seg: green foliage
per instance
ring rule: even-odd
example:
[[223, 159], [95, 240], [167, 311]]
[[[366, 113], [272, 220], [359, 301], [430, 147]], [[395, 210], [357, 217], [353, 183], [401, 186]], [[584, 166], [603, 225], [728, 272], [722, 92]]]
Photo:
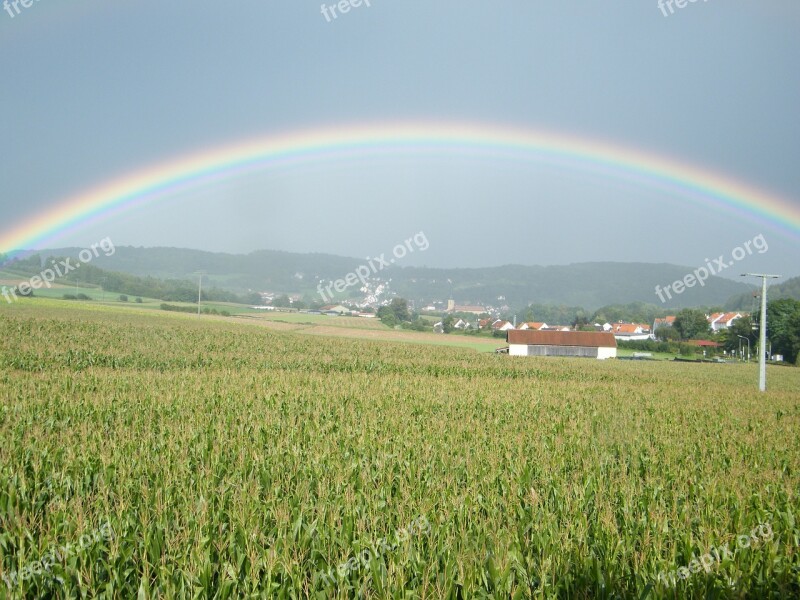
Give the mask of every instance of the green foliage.
[[[800, 277], [794, 277], [783, 282], [770, 286], [768, 296], [770, 300], [787, 299], [792, 299], [800, 301]], [[725, 305], [725, 311], [754, 311], [758, 309], [758, 302], [757, 297], [760, 293], [754, 286], [751, 291], [732, 297]]]
[[[505, 296], [508, 306], [525, 307], [533, 300], [544, 305], [582, 307], [590, 312], [601, 306], [635, 301], [656, 303], [655, 285], [665, 285], [685, 277], [687, 267], [660, 264], [596, 262], [545, 267], [512, 265], [469, 269], [445, 269], [391, 266], [381, 274], [392, 278], [392, 288], [400, 297], [431, 300], [453, 297], [471, 302], [496, 305], [498, 295]], [[336, 280], [363, 264], [363, 260], [322, 254], [304, 254], [274, 251], [259, 251], [244, 255], [237, 255], [170, 248], [138, 248], [117, 246], [115, 254], [109, 258], [102, 255], [93, 261], [94, 265], [142, 277], [153, 273], [170, 280], [184, 280], [188, 274], [201, 269], [223, 275], [240, 290], [269, 290], [315, 294], [318, 280]], [[714, 277], [706, 286], [695, 286], [667, 303], [671, 307], [722, 304], [731, 297], [748, 291], [747, 284]], [[112, 288], [116, 292], [164, 299], [162, 295]], [[537, 316], [533, 320], [569, 324], [574, 316], [557, 319]], [[298, 272], [309, 275], [300, 281], [295, 276]], [[208, 298], [215, 301], [232, 301], [219, 298]]]
[[[100, 287], [107, 291], [130, 296], [145, 296], [172, 302], [197, 302], [197, 282], [180, 279], [160, 279], [150, 276], [141, 277], [102, 269], [91, 263], [83, 263], [79, 270], [75, 270], [57, 279], [58, 283], [79, 283]], [[254, 294], [242, 296], [213, 286], [206, 288], [205, 283], [202, 292], [202, 300], [217, 302], [227, 302], [243, 304], [253, 304]], [[66, 257], [50, 256], [45, 262], [44, 267], [36, 266], [37, 273], [43, 268], [49, 268]], [[258, 298], [258, 304], [262, 303], [259, 295], [255, 294]]]
[[697, 339], [705, 339], [710, 333], [710, 326], [708, 322], [704, 311], [697, 309], [683, 309], [677, 313], [673, 327], [679, 334], [682, 340]]
[[698, 347], [690, 344], [684, 344], [672, 341], [638, 340], [621, 340], [617, 342], [619, 348], [641, 351], [671, 354], [692, 355], [703, 352]]
[[735, 320], [727, 330], [720, 331], [718, 335], [718, 340], [728, 352], [738, 351], [740, 343], [746, 343], [739, 336], [749, 339], [751, 347], [755, 347], [755, 344], [758, 338], [758, 332], [754, 331], [751, 317], [746, 316]]
[[591, 318], [593, 323], [614, 323], [619, 322], [644, 323], [652, 326], [656, 318], [662, 318], [672, 313], [666, 309], [650, 303], [640, 302], [633, 302], [623, 305], [613, 305], [605, 306], [597, 310]]
[[124, 294], [121, 294], [119, 297], [119, 301], [122, 302], [128, 302], [129, 300], [128, 296]]
[[272, 301], [271, 305], [275, 307], [284, 308], [288, 308], [292, 306], [291, 300], [288, 295], [282, 295], [275, 297]]
[[775, 300], [769, 300], [767, 308], [767, 324], [768, 328], [767, 335], [772, 344], [772, 353], [784, 354], [784, 359], [790, 363], [795, 363], [800, 353], [800, 301], [788, 298]]
[[417, 318], [412, 321], [403, 323], [401, 324], [403, 328], [415, 331], [429, 331], [430, 327], [429, 322], [423, 319]]
[[6, 255], [0, 256], [0, 266], [7, 270], [22, 274], [31, 275], [37, 275], [41, 270], [42, 266], [42, 258], [40, 254], [34, 254], [24, 258], [17, 258]]
[[552, 325], [563, 325], [573, 323], [579, 319], [588, 322], [588, 312], [581, 307], [573, 306], [542, 304], [531, 304], [524, 309], [521, 322], [545, 322]]
[[442, 327], [443, 333], [448, 334], [454, 331], [455, 327], [455, 317], [451, 314], [447, 314], [442, 321]]
[[677, 341], [681, 339], [681, 335], [678, 330], [671, 326], [662, 326], [657, 328], [654, 332], [655, 337], [659, 340], [664, 341]]
[[408, 304], [407, 300], [400, 298], [394, 298], [388, 306], [383, 306], [378, 309], [377, 314], [378, 318], [387, 326], [393, 327], [399, 324], [407, 323], [411, 323], [411, 315], [408, 308]]

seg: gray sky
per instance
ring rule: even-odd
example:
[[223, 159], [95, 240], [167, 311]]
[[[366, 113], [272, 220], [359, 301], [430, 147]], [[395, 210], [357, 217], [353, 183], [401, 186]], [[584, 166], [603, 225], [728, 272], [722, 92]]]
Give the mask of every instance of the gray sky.
[[[0, 90], [0, 230], [8, 230], [79, 191], [168, 159], [253, 137], [317, 127], [417, 120], [438, 122], [461, 121], [557, 131], [642, 149], [735, 177], [800, 204], [800, 4], [795, 0], [714, 0], [692, 3], [665, 18], [656, 0], [479, 2], [375, 0], [327, 22], [318, 0], [240, 0], [224, 3], [196, 0], [116, 2], [38, 0], [13, 17], [0, 11], [0, 54], [4, 57]], [[262, 248], [359, 256], [380, 254], [422, 229], [430, 242], [429, 250], [409, 256], [405, 264], [437, 266], [487, 266], [507, 263], [552, 264], [601, 260], [663, 262], [697, 266], [763, 233], [770, 251], [741, 260], [742, 268], [800, 275], [800, 238], [731, 211], [694, 205], [661, 191], [594, 174], [492, 157], [424, 154], [316, 161], [286, 169], [278, 168], [176, 194], [79, 228], [49, 245], [87, 245], [109, 235], [117, 245], [174, 246], [239, 253]]]

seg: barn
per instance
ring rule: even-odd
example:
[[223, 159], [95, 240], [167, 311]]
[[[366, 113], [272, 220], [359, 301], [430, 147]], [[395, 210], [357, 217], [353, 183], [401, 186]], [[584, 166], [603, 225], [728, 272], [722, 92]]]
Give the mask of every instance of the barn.
[[614, 334], [607, 332], [544, 331], [528, 330], [508, 330], [506, 339], [509, 345], [509, 356], [544, 356], [583, 357], [600, 359], [617, 358], [617, 345]]

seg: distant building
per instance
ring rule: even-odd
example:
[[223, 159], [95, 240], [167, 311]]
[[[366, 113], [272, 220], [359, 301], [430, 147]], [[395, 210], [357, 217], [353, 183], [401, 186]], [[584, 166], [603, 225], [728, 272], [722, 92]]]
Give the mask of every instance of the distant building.
[[676, 317], [674, 316], [667, 316], [663, 318], [655, 318], [653, 325], [653, 331], [661, 327], [673, 327]]
[[646, 340], [650, 339], [651, 330], [649, 325], [642, 324], [622, 323], [617, 323], [612, 326], [610, 331], [617, 340], [631, 341]]
[[351, 314], [351, 309], [341, 305], [327, 305], [320, 308], [320, 311], [325, 314], [336, 314], [340, 315], [345, 314]]
[[469, 314], [480, 315], [488, 313], [488, 311], [485, 307], [478, 305], [457, 305], [451, 298], [447, 303], [446, 311], [451, 312]]
[[613, 334], [605, 332], [574, 332], [522, 330], [515, 329], [507, 331], [506, 338], [509, 345], [509, 356], [542, 356], [583, 357], [600, 359], [617, 358], [617, 343]]
[[712, 331], [718, 331], [729, 328], [735, 320], [742, 318], [744, 315], [740, 313], [715, 313], [707, 317], [709, 323]]
[[514, 329], [513, 323], [503, 320], [496, 320], [491, 325], [492, 329], [496, 331], [506, 331]]
[[518, 327], [519, 330], [534, 330], [538, 331], [543, 330], [548, 328], [547, 324], [543, 322], [522, 322]]

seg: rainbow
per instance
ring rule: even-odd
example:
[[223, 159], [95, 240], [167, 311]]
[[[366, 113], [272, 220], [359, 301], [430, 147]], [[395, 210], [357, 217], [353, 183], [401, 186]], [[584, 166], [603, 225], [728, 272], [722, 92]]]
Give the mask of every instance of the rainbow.
[[747, 219], [758, 219], [796, 239], [800, 239], [800, 205], [727, 176], [661, 156], [610, 143], [551, 132], [472, 123], [434, 123], [414, 122], [315, 129], [279, 135], [270, 135], [179, 157], [107, 182], [54, 203], [53, 208], [0, 233], [0, 252], [37, 248], [75, 228], [182, 190], [260, 170], [313, 161], [407, 153], [416, 156], [427, 152], [442, 155], [450, 153], [544, 164], [595, 173], [666, 191], [688, 201], [738, 214]]

